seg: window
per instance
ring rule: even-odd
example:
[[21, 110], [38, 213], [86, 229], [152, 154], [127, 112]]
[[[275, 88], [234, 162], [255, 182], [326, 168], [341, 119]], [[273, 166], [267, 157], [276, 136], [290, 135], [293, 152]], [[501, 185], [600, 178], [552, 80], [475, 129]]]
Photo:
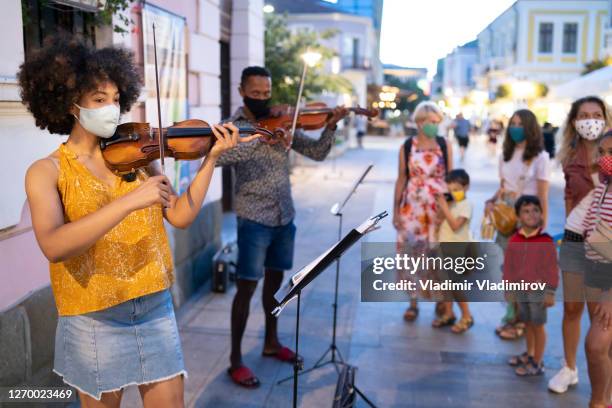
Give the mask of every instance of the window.
[[578, 23], [565, 23], [563, 27], [563, 53], [575, 54], [577, 51], [577, 43]]
[[540, 23], [539, 28], [539, 38], [538, 53], [552, 53], [553, 45], [553, 23]]
[[45, 37], [61, 31], [67, 32], [79, 36], [87, 43], [93, 46], [96, 42], [95, 33], [95, 18], [94, 13], [89, 12], [85, 12], [75, 8], [59, 4], [52, 4], [48, 1], [34, 0], [23, 0], [24, 38], [24, 44], [26, 55], [26, 59], [29, 52], [42, 46]]

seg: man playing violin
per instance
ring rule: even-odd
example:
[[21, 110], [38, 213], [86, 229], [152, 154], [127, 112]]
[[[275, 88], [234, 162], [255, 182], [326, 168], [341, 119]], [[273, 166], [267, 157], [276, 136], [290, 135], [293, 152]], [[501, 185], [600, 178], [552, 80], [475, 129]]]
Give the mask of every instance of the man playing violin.
[[[249, 388], [259, 387], [259, 379], [242, 362], [241, 342], [248, 319], [250, 302], [259, 280], [264, 277], [262, 300], [265, 316], [265, 341], [262, 355], [290, 363], [302, 358], [280, 343], [277, 334], [277, 318], [271, 314], [277, 303], [273, 296], [280, 287], [283, 279], [283, 271], [292, 269], [296, 227], [293, 222], [295, 213], [291, 192], [289, 173], [290, 168], [288, 147], [305, 156], [317, 161], [323, 161], [331, 150], [337, 123], [348, 114], [348, 110], [342, 106], [333, 110], [319, 139], [315, 140], [298, 130], [291, 136], [287, 130], [280, 130], [282, 140], [292, 140], [292, 143], [280, 143], [276, 140], [254, 140], [222, 154], [217, 161], [217, 166], [234, 166], [236, 173], [236, 190], [235, 209], [238, 219], [238, 240], [237, 291], [233, 300], [231, 316], [231, 349], [229, 375], [236, 384]], [[239, 91], [244, 103], [229, 120], [237, 126], [255, 125], [258, 120], [277, 114], [276, 109], [269, 106], [271, 97], [271, 75], [265, 67], [252, 66], [243, 69]]]

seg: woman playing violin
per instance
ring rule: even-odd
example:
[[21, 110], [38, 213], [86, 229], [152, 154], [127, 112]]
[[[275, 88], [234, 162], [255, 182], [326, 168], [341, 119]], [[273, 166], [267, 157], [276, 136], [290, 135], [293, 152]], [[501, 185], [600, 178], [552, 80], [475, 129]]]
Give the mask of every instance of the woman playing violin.
[[51, 283], [59, 315], [55, 344], [54, 371], [78, 390], [82, 407], [119, 407], [124, 386], [137, 383], [145, 407], [157, 406], [174, 407], [183, 406], [183, 378], [186, 374], [169, 287], [174, 281], [172, 260], [163, 220], [178, 228], [187, 228], [197, 215], [208, 189], [216, 161], [222, 153], [257, 136], [241, 139], [235, 126], [230, 123], [212, 128], [216, 141], [186, 192], [179, 197], [174, 193], [167, 178], [151, 168], [138, 169], [135, 181], [128, 181], [116, 175], [106, 167], [98, 142], [114, 134], [121, 113], [128, 111], [140, 93], [140, 80], [130, 52], [117, 48], [93, 49], [74, 39], [51, 37], [42, 49], [28, 57], [18, 73], [23, 101], [35, 118], [37, 126], [56, 134], [69, 134], [68, 140], [49, 156], [33, 163], [26, 174], [26, 189], [35, 235], [42, 251], [50, 262]]

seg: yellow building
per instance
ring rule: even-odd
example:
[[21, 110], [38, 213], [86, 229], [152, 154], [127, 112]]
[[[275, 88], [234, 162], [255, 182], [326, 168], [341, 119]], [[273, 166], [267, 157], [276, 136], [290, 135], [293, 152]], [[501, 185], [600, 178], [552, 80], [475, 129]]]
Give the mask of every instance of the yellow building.
[[[606, 57], [605, 35], [609, 20], [609, 0], [518, 0], [499, 16], [478, 35], [480, 63], [476, 66], [475, 75], [478, 88], [494, 94], [500, 85], [524, 84], [528, 82], [542, 83], [549, 86], [568, 81], [580, 75], [586, 63]], [[519, 91], [528, 87], [518, 86]], [[518, 97], [525, 98], [526, 94]]]

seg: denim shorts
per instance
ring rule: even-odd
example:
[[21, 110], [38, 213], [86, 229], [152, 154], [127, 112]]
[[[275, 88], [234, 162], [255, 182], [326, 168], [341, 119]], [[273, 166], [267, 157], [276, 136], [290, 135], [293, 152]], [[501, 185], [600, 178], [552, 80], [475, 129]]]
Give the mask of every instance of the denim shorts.
[[545, 296], [543, 292], [531, 291], [526, 291], [518, 293], [519, 299], [517, 304], [519, 317], [522, 322], [540, 325], [546, 324], [547, 320], [547, 308], [544, 304], [543, 298]]
[[129, 385], [139, 385], [161, 381], [181, 375], [186, 377], [186, 373], [172, 301], [169, 289], [140, 297], [100, 311], [79, 315], [59, 317], [55, 345], [54, 371], [63, 378], [65, 383], [98, 400], [104, 392], [117, 391]]
[[559, 265], [561, 270], [565, 272], [584, 274], [588, 264], [585, 253], [585, 246], [584, 241], [580, 235], [568, 230], [565, 230], [564, 235], [564, 239], [561, 245], [559, 253]]
[[238, 260], [236, 274], [237, 278], [256, 281], [263, 277], [264, 269], [268, 269], [282, 271], [291, 269], [293, 265], [293, 258], [296, 227], [292, 221], [283, 226], [271, 227], [243, 218], [239, 217], [237, 221], [238, 227]]

